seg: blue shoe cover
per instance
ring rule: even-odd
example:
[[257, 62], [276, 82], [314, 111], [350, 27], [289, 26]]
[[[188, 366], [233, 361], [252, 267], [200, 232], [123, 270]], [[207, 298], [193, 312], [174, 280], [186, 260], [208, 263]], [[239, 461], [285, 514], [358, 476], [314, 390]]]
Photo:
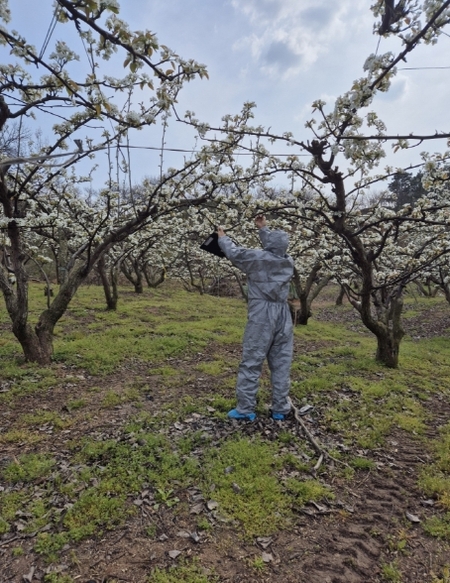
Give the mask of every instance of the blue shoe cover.
[[232, 409], [232, 410], [228, 412], [227, 417], [233, 419], [254, 421], [256, 418], [256, 414], [254, 413], [243, 414], [238, 412], [236, 409]]
[[282, 413], [272, 411], [271, 414], [272, 419], [277, 420], [283, 421], [285, 419], [286, 415]]

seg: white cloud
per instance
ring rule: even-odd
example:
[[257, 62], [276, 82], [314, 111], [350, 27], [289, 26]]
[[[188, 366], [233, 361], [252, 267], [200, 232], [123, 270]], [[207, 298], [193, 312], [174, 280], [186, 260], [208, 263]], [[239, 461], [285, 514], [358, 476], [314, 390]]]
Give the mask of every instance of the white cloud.
[[242, 52], [248, 50], [264, 74], [284, 77], [288, 74], [298, 74], [303, 71], [311, 70], [320, 58], [325, 58], [343, 42], [348, 42], [361, 28], [362, 21], [371, 22], [367, 8], [361, 2], [355, 9], [355, 3], [343, 0], [331, 4], [328, 0], [310, 0], [299, 2], [295, 0], [231, 0], [235, 11], [244, 15], [248, 20], [250, 32], [237, 40], [233, 48]]

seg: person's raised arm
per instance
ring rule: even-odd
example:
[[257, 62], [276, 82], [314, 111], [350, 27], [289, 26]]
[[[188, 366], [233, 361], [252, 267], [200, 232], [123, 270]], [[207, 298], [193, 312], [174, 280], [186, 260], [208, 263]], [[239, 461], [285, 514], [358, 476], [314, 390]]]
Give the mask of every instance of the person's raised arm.
[[219, 247], [221, 248], [225, 255], [231, 262], [231, 263], [246, 274], [252, 265], [258, 252], [253, 249], [248, 249], [235, 244], [226, 234], [223, 227], [219, 226], [217, 230]]

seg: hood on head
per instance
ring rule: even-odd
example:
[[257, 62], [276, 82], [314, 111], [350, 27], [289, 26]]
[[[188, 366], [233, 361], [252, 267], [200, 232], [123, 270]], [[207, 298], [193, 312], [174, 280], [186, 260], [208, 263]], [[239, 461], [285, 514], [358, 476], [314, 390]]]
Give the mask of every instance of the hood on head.
[[289, 243], [289, 238], [286, 232], [281, 230], [275, 230], [271, 231], [260, 231], [261, 239], [264, 249], [271, 252], [280, 257], [283, 257], [286, 253]]

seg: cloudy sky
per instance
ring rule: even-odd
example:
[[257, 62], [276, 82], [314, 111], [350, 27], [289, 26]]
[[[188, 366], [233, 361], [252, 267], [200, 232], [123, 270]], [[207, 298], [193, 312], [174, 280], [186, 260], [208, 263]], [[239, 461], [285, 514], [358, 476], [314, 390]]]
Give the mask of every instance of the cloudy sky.
[[[336, 97], [349, 89], [353, 81], [363, 75], [362, 68], [367, 55], [375, 52], [398, 51], [400, 45], [372, 34], [374, 22], [370, 7], [374, 0], [192, 0], [121, 0], [121, 17], [128, 21], [133, 31], [146, 28], [157, 34], [159, 40], [186, 58], [192, 58], [207, 65], [210, 79], [193, 81], [183, 90], [179, 105], [179, 111], [192, 110], [204, 121], [217, 124], [223, 115], [238, 112], [245, 101], [253, 101], [257, 104], [255, 123], [271, 127], [272, 133], [292, 132], [297, 140], [308, 140], [311, 136], [304, 123], [311, 117], [311, 102], [318, 98], [325, 100], [331, 107]], [[372, 107], [386, 123], [390, 134], [429, 133], [449, 130], [450, 88], [450, 36], [443, 34], [436, 47], [424, 46], [412, 53], [407, 62], [402, 65], [389, 93], [376, 98]], [[52, 0], [40, 0], [38, 11], [35, 0], [15, 0], [10, 3], [13, 14], [13, 25], [40, 48], [52, 16]], [[419, 152], [426, 148], [442, 150], [445, 145], [441, 141], [427, 144], [388, 159], [395, 167], [417, 163]], [[167, 136], [167, 147], [190, 147], [194, 144], [178, 124], [173, 124]], [[138, 137], [140, 144], [158, 146], [161, 138], [156, 134]], [[67, 36], [67, 25], [57, 25], [51, 41]], [[148, 163], [136, 153], [136, 165], [148, 167]]]

